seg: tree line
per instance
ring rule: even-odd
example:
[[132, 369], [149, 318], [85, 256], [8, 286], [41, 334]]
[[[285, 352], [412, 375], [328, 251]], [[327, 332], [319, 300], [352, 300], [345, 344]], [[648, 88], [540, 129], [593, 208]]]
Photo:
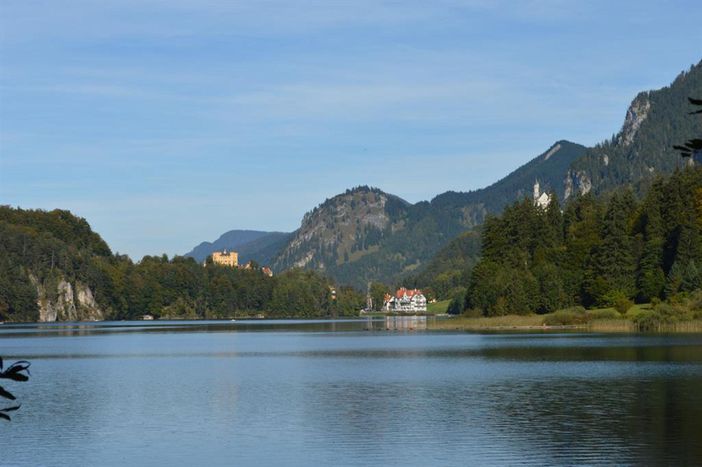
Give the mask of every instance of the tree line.
[[470, 275], [465, 292], [454, 299], [450, 308], [453, 313], [469, 310], [488, 316], [511, 314], [544, 313], [571, 306], [610, 306], [623, 301], [647, 302], [668, 299], [702, 288], [702, 168], [692, 167], [676, 171], [669, 178], [657, 178], [644, 198], [638, 200], [630, 189], [621, 189], [604, 198], [598, 198], [590, 194], [574, 198], [562, 209], [554, 193], [548, 207], [542, 209], [530, 199], [525, 199], [507, 208], [501, 216], [487, 218], [482, 230], [482, 256]]
[[355, 315], [364, 303], [363, 295], [351, 288], [337, 286], [327, 278], [312, 271], [292, 270], [269, 278], [257, 268], [247, 270], [215, 265], [210, 262], [205, 266], [185, 257], [147, 256], [135, 263], [127, 256], [112, 253], [106, 243], [90, 227], [86, 221], [62, 210], [47, 211], [17, 209], [0, 205], [0, 321], [36, 321], [39, 317], [37, 286], [41, 285], [47, 292], [49, 300], [55, 299], [58, 281], [80, 282], [88, 286], [109, 319], [132, 319], [149, 313], [155, 317], [188, 318], [220, 318], [263, 313], [269, 317], [307, 317]]

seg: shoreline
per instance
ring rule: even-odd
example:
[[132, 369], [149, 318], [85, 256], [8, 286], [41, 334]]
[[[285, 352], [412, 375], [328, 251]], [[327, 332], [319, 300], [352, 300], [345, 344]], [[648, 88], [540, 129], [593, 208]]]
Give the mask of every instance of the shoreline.
[[630, 334], [653, 333], [702, 333], [702, 319], [665, 323], [661, 323], [653, 328], [645, 329], [640, 328], [635, 322], [627, 319], [614, 319], [592, 320], [586, 323], [551, 325], [534, 323], [533, 321], [538, 319], [543, 321], [543, 315], [523, 316], [508, 315], [501, 317], [486, 317], [476, 318], [456, 317], [428, 322], [427, 330], [432, 331], [548, 331], [578, 331], [600, 333], [626, 333]]
[[[631, 334], [654, 333], [702, 333], [702, 319], [667, 322], [663, 322], [651, 327], [643, 328], [628, 318], [596, 319], [578, 323], [547, 324], [549, 315], [510, 315], [494, 317], [480, 317], [421, 315], [426, 317], [426, 328], [422, 331], [435, 332], [455, 331], [462, 332], [522, 332], [527, 333], [536, 332], [571, 331], [601, 333], [622, 333]], [[26, 326], [84, 326], [106, 324], [152, 325], [177, 323], [198, 325], [204, 323], [233, 324], [270, 323], [296, 321], [301, 323], [310, 322], [364, 322], [369, 319], [380, 321], [384, 317], [383, 316], [349, 317], [265, 318], [210, 319], [182, 319], [128, 320], [54, 321], [48, 322], [5, 322], [0, 325], [0, 331], [3, 327]]]

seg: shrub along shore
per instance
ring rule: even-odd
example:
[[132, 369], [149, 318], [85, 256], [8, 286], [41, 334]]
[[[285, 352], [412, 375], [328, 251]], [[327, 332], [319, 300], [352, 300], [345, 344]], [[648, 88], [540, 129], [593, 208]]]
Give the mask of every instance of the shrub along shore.
[[572, 307], [545, 314], [510, 315], [491, 317], [480, 316], [469, 313], [447, 319], [431, 321], [428, 329], [437, 330], [533, 330], [575, 329], [599, 332], [683, 332], [702, 333], [702, 290], [671, 303], [654, 301], [653, 303], [633, 305], [621, 304], [617, 307], [587, 310], [582, 307]]

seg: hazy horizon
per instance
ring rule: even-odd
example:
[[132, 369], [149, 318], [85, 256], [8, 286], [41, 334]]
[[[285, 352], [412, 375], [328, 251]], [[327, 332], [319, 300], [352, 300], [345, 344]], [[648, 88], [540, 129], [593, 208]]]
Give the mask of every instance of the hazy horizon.
[[384, 2], [325, 3], [301, 2], [130, 1], [2, 2], [0, 14], [0, 203], [28, 208], [67, 209], [86, 219], [114, 250], [138, 260], [145, 254], [181, 254], [232, 229], [294, 231], [304, 213], [330, 197], [358, 185], [372, 185], [414, 203], [449, 190], [465, 191], [486, 187], [563, 139], [590, 146], [619, 131], [629, 104], [638, 92], [663, 87], [701, 58], [700, 3], [607, 2], [577, 3], [557, 1], [508, 2], [450, 1], [437, 3], [409, 2], [400, 7]]

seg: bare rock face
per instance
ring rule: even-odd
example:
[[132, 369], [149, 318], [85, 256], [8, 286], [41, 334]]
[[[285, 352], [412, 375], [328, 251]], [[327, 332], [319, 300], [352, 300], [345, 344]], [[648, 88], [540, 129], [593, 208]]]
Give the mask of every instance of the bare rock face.
[[582, 195], [586, 194], [592, 190], [592, 182], [589, 176], [583, 171], [579, 171], [569, 170], [564, 181], [565, 189], [565, 199], [569, 199], [573, 195]]
[[617, 138], [617, 143], [626, 147], [632, 143], [637, 132], [641, 125], [647, 117], [651, 109], [651, 105], [648, 92], [645, 92], [638, 95], [632, 102], [627, 112], [623, 126]]
[[97, 320], [103, 320], [105, 315], [97, 303], [91, 290], [87, 285], [77, 282], [76, 286], [77, 308], [79, 320], [88, 320], [92, 321]]
[[71, 283], [61, 280], [57, 287], [58, 294], [55, 303], [55, 311], [57, 315], [57, 320], [66, 321], [75, 321], [77, 316], [77, 312], [75, 304], [73, 287], [72, 287]]
[[561, 145], [562, 144], [558, 143], [552, 147], [544, 156], [544, 161], [548, 160], [556, 153], [561, 149]]
[[37, 289], [37, 301], [39, 309], [39, 322], [69, 321], [92, 321], [104, 319], [104, 314], [94, 298], [92, 291], [86, 285], [76, 282], [75, 286], [64, 279], [59, 280], [58, 284], [42, 283], [34, 276], [30, 274], [30, 279]]

